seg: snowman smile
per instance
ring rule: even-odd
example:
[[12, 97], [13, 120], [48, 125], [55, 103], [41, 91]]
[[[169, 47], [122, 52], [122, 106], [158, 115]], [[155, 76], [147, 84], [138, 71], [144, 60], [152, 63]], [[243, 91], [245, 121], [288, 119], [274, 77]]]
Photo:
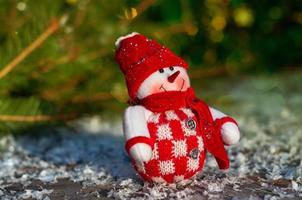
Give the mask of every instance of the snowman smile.
[[[185, 82], [185, 81], [182, 77], [181, 80], [182, 78], [182, 83], [181, 88], [177, 91], [181, 91], [183, 89]], [[159, 89], [159, 90], [163, 90], [163, 91], [167, 92], [167, 91], [164, 86], [164, 84], [162, 84]]]
[[184, 86], [185, 81], [182, 77], [182, 82], [183, 80], [182, 85], [179, 91], [181, 91], [182, 90]]

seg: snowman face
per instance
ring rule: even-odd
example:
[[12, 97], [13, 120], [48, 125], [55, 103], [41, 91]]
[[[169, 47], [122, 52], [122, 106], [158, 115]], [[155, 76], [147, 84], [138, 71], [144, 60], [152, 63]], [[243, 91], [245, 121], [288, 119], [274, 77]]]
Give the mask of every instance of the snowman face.
[[173, 66], [175, 67], [169, 67], [163, 68], [151, 74], [148, 78], [143, 81], [138, 90], [137, 96], [140, 100], [141, 99], [150, 95], [163, 92], [172, 91], [185, 91], [190, 87], [190, 83], [188, 75], [186, 69], [185, 69], [181, 67]]

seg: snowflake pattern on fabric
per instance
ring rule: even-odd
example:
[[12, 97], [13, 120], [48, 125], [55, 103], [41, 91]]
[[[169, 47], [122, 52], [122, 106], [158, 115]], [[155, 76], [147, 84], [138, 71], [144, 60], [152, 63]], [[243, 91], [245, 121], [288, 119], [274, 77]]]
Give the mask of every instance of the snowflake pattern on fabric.
[[166, 113], [165, 111], [166, 119], [170, 121], [171, 120], [178, 120], [178, 118], [175, 112], [171, 110], [170, 111], [166, 111]]
[[160, 161], [159, 163], [160, 173], [164, 175], [169, 174], [173, 174], [175, 172], [175, 168], [174, 164], [172, 160], [167, 160], [169, 161]]
[[197, 136], [198, 142], [198, 148], [200, 151], [204, 151], [204, 144], [203, 140], [201, 136]]
[[198, 169], [199, 165], [199, 158], [195, 159], [189, 158], [187, 161], [187, 169], [190, 171], [194, 171]]
[[160, 183], [164, 183], [183, 182], [192, 177], [203, 168], [205, 158], [205, 154], [203, 142], [196, 116], [194, 114], [189, 108], [183, 108], [176, 110], [171, 110], [159, 113], [153, 113], [149, 118], [147, 122], [151, 138], [153, 138], [155, 142], [153, 149], [151, 160], [143, 163], [144, 167], [140, 166], [134, 165], [139, 175], [145, 180]]
[[168, 139], [172, 139], [173, 138], [172, 136], [171, 127], [170, 129], [169, 124], [162, 124], [164, 125], [159, 125], [157, 131], [157, 138], [160, 140]]
[[180, 141], [174, 140], [176, 141], [172, 141], [173, 145], [173, 156], [175, 157], [186, 156], [187, 152], [187, 145], [185, 141], [186, 140], [178, 140]]
[[175, 182], [179, 182], [184, 180], [184, 176], [183, 175], [179, 175], [179, 177], [177, 174], [175, 177], [174, 175], [174, 180]]
[[158, 114], [154, 114], [150, 116], [149, 121], [154, 123], [158, 123], [159, 121], [159, 119], [160, 113], [156, 113]]
[[159, 159], [158, 150], [157, 142], [156, 144], [155, 142], [152, 154], [152, 158], [150, 159]]
[[195, 116], [191, 109], [185, 108], [181, 108], [182, 111], [190, 118], [190, 117], [194, 117]]

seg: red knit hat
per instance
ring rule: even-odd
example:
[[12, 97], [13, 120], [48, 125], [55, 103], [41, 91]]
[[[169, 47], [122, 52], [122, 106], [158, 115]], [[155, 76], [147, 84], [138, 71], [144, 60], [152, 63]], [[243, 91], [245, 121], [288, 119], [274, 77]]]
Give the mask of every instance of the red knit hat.
[[131, 99], [135, 99], [137, 91], [141, 83], [150, 75], [154, 72], [162, 68], [173, 66], [178, 66], [187, 69], [188, 67], [187, 63], [182, 59], [174, 54], [167, 48], [157, 43], [156, 41], [149, 39], [142, 35], [137, 33], [132, 33], [132, 34], [119, 38], [116, 42], [116, 53], [115, 57], [122, 71], [125, 76], [126, 81], [129, 95]]

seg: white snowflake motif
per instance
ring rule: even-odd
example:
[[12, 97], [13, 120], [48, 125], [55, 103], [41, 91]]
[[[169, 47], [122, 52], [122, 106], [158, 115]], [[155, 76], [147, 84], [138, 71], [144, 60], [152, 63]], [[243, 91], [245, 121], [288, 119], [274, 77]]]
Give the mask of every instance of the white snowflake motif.
[[157, 128], [157, 138], [160, 140], [169, 139], [173, 139], [171, 129], [169, 126], [169, 124], [165, 124], [161, 125], [158, 125]]
[[181, 109], [189, 118], [194, 117], [194, 114], [191, 109], [185, 108], [181, 108]]
[[152, 154], [152, 159], [151, 157], [152, 161], [154, 158], [155, 160], [159, 159], [158, 149], [157, 142], [156, 144], [155, 142], [154, 147]]
[[180, 140], [178, 141], [172, 141], [173, 143], [172, 152], [174, 157], [186, 156], [187, 152], [187, 145], [185, 140]]
[[165, 183], [166, 181], [161, 177], [151, 177], [152, 181], [156, 183]]
[[198, 148], [200, 151], [200, 152], [204, 151], [204, 145], [203, 140], [201, 136], [197, 136], [198, 144]]
[[174, 175], [174, 180], [175, 182], [179, 182], [184, 180], [184, 175], [176, 175], [175, 177]]
[[181, 121], [181, 126], [185, 136], [192, 136], [196, 135], [196, 132], [194, 128], [193, 130], [188, 128], [187, 125], [186, 121]]
[[160, 113], [156, 113], [154, 114], [153, 114], [149, 117], [148, 122], [152, 123], [156, 123], [154, 124], [159, 123], [159, 121]]
[[179, 119], [175, 112], [171, 110], [172, 111], [167, 111], [165, 112], [166, 118], [166, 119], [170, 121], [173, 120], [178, 120]]
[[159, 164], [160, 173], [164, 175], [169, 174], [171, 174], [175, 173], [175, 168], [174, 164], [172, 160], [167, 160], [169, 161], [160, 161]]
[[187, 167], [188, 171], [196, 171], [198, 169], [199, 165], [199, 159], [195, 159], [189, 158], [187, 161]]

